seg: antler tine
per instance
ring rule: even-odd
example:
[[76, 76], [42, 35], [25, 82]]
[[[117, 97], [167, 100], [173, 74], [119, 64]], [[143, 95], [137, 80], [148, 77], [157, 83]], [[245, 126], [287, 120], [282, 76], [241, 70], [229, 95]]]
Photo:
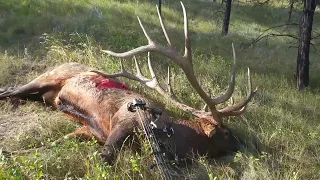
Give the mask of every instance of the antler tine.
[[252, 85], [250, 73], [250, 69], [248, 67], [248, 93], [247, 97], [243, 101], [239, 103], [225, 108], [218, 111], [223, 115], [221, 116], [233, 116], [233, 114], [235, 114], [239, 115], [244, 112], [246, 105], [250, 102], [252, 98], [255, 94], [256, 93], [258, 88], [257, 87], [254, 91], [252, 88]]
[[144, 34], [148, 41], [148, 45], [139, 47], [127, 52], [123, 53], [116, 53], [112, 51], [106, 50], [101, 50], [101, 51], [113, 56], [122, 58], [129, 57], [133, 56], [140, 53], [149, 51], [153, 49], [157, 49], [157, 46], [150, 37], [144, 27], [139, 17], [137, 16], [138, 21], [141, 28]]
[[153, 78], [149, 79], [142, 75], [141, 70], [137, 61], [136, 58], [134, 58], [136, 67], [137, 75], [134, 75], [126, 71], [123, 65], [122, 60], [120, 62], [121, 66], [121, 70], [120, 73], [112, 74], [107, 74], [103, 72], [95, 70], [91, 70], [90, 72], [93, 72], [103, 76], [104, 77], [108, 78], [125, 77], [129, 79], [137, 81], [149, 87], [149, 88], [157, 90], [160, 94], [165, 95], [166, 95], [166, 93], [164, 89], [159, 85], [157, 78], [152, 67], [150, 58], [150, 54], [148, 51], [148, 65], [150, 73], [152, 77]]
[[129, 79], [134, 80], [146, 85], [151, 88], [154, 88], [153, 83], [154, 85], [152, 78], [151, 80], [147, 78], [142, 75], [141, 70], [135, 57], [134, 58], [136, 67], [137, 75], [134, 75], [126, 71], [124, 66], [122, 60], [120, 60], [120, 71], [119, 73], [111, 74], [107, 74], [103, 72], [95, 70], [91, 70], [90, 72], [93, 72], [103, 76], [107, 78], [114, 78], [121, 77], [125, 77]]
[[153, 43], [152, 39], [150, 38], [143, 25], [141, 22], [140, 18], [137, 16], [137, 18], [139, 22], [141, 29], [142, 29], [144, 34], [147, 39], [149, 44]]
[[149, 70], [152, 75], [152, 79], [149, 79], [145, 77], [142, 73], [139, 65], [134, 55], [134, 59], [136, 67], [137, 74], [136, 77], [144, 81], [146, 86], [150, 87], [151, 88], [156, 88], [158, 86], [158, 82], [156, 77], [150, 64], [149, 59], [149, 51], [148, 54], [148, 58]]
[[152, 79], [156, 79], [156, 76], [153, 69], [152, 65], [151, 64], [150, 53], [149, 51], [147, 57], [148, 55], [147, 59], [148, 57], [148, 66]]
[[240, 110], [239, 110], [226, 113], [225, 113], [221, 115], [222, 117], [233, 116], [238, 116], [244, 113], [246, 109], [247, 106], [242, 107]]
[[152, 80], [151, 78], [150, 83], [154, 83], [153, 84], [155, 88], [161, 88], [158, 90], [165, 92], [163, 89], [163, 88], [160, 87], [156, 76], [153, 69], [151, 62], [150, 56], [150, 52], [148, 52], [148, 66], [151, 76]]
[[231, 73], [230, 79], [231, 77], [230, 83], [228, 89], [225, 94], [219, 97], [212, 99], [212, 100], [215, 104], [219, 104], [224, 102], [228, 100], [232, 95], [234, 91], [235, 85], [235, 78], [236, 74], [235, 76], [236, 70], [236, 56], [233, 42], [232, 44], [233, 56], [233, 63]]
[[[141, 27], [148, 41], [148, 45], [138, 47], [129, 51], [121, 53], [117, 53], [109, 50], [100, 50], [103, 52], [115, 57], [124, 58], [131, 57], [138, 54], [145, 52], [154, 51], [158, 53], [168, 57], [174, 61], [176, 63], [181, 66], [183, 66], [184, 58], [183, 56], [180, 56], [178, 52], [171, 46], [170, 46], [167, 48], [162, 47], [161, 45], [157, 44], [150, 38], [142, 24], [138, 16], [138, 20]], [[167, 42], [169, 39], [169, 45], [171, 44], [169, 38], [167, 38]], [[164, 32], [166, 35], [166, 32], [164, 27], [163, 25]]]
[[190, 63], [192, 62], [191, 47], [191, 42], [189, 36], [189, 31], [187, 15], [184, 4], [180, 1], [183, 11], [184, 21], [184, 27], [185, 43], [185, 51], [184, 58], [185, 56]]
[[165, 27], [163, 21], [162, 17], [159, 10], [158, 6], [156, 4], [158, 16], [160, 21], [161, 26], [164, 34], [169, 46], [172, 46], [170, 39], [168, 35]]
[[134, 55], [135, 67], [136, 65], [137, 76], [143, 76], [141, 70], [137, 61], [136, 57]]
[[[207, 112], [208, 110], [208, 104], [205, 104], [202, 109], [203, 111]], [[211, 92], [211, 91], [212, 90], [208, 89], [208, 92], [210, 99], [212, 95]]]

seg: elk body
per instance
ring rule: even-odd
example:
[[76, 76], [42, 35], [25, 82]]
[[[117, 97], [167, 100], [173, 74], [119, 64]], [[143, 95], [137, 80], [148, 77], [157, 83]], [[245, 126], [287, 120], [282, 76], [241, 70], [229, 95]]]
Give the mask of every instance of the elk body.
[[140, 20], [139, 21], [144, 33], [148, 40], [149, 44], [124, 53], [115, 53], [111, 51], [103, 51], [109, 54], [118, 57], [128, 57], [145, 52], [154, 52], [161, 54], [171, 59], [182, 68], [192, 86], [204, 101], [209, 108], [210, 112], [195, 109], [180, 102], [174, 94], [170, 85], [170, 78], [168, 78], [168, 84], [167, 89], [160, 86], [151, 65], [150, 53], [148, 53], [148, 59], [149, 69], [153, 79], [148, 79], [142, 75], [137, 62], [136, 63], [138, 73], [134, 75], [126, 71], [121, 63], [121, 72], [117, 74], [107, 74], [77, 63], [72, 63], [64, 64], [42, 75], [20, 88], [4, 90], [0, 91], [0, 100], [13, 97], [38, 101], [42, 101], [55, 107], [67, 115], [73, 120], [82, 124], [82, 127], [74, 132], [67, 135], [71, 137], [80, 136], [83, 138], [88, 138], [95, 137], [99, 142], [104, 144], [104, 150], [101, 155], [107, 163], [112, 163], [115, 159], [119, 150], [127, 137], [133, 137], [135, 128], [142, 129], [139, 114], [128, 111], [128, 104], [135, 99], [141, 99], [145, 101], [150, 108], [160, 108], [141, 95], [130, 90], [116, 78], [123, 77], [137, 81], [157, 91], [169, 100], [172, 104], [181, 109], [192, 113], [197, 118], [193, 120], [188, 120], [174, 119], [162, 108], [162, 113], [157, 121], [157, 128], [161, 133], [164, 126], [169, 126], [173, 128], [174, 132], [174, 136], [168, 137], [164, 134], [158, 134], [158, 140], [171, 147], [171, 153], [181, 158], [191, 157], [195, 154], [216, 157], [237, 149], [237, 141], [228, 128], [223, 125], [222, 118], [226, 116], [236, 116], [243, 113], [247, 104], [252, 98], [256, 91], [252, 91], [250, 75], [248, 72], [249, 90], [247, 98], [241, 102], [220, 110], [216, 109], [216, 105], [227, 101], [231, 96], [234, 90], [235, 82], [235, 54], [229, 87], [226, 93], [220, 97], [212, 98], [204, 92], [194, 75], [191, 54], [191, 46], [188, 32], [188, 28], [186, 12], [182, 3], [185, 27], [185, 56], [180, 55], [172, 45], [166, 31], [160, 15], [159, 16], [161, 25], [169, 46], [165, 48], [153, 42], [143, 27]]

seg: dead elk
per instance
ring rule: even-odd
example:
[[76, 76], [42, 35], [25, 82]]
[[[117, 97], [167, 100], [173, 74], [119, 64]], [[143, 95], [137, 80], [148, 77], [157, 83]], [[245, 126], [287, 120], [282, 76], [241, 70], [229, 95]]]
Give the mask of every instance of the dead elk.
[[155, 90], [170, 101], [176, 107], [191, 113], [197, 118], [193, 120], [172, 119], [166, 111], [162, 109], [163, 113], [159, 117], [156, 123], [157, 128], [161, 133], [163, 128], [171, 126], [175, 133], [170, 137], [160, 133], [157, 138], [166, 148], [173, 155], [180, 158], [192, 157], [195, 154], [216, 157], [224, 154], [228, 152], [236, 150], [237, 141], [228, 128], [223, 125], [222, 118], [229, 116], [239, 116], [244, 112], [248, 103], [250, 102], [256, 91], [252, 89], [249, 68], [248, 71], [248, 83], [249, 89], [247, 97], [239, 103], [218, 110], [216, 106], [226, 101], [232, 96], [235, 86], [235, 69], [236, 62], [235, 51], [233, 47], [234, 61], [231, 73], [231, 79], [227, 91], [220, 97], [211, 98], [202, 88], [196, 78], [193, 68], [191, 46], [189, 35], [187, 15], [183, 4], [181, 2], [184, 18], [185, 50], [184, 55], [180, 55], [172, 45], [165, 28], [161, 17], [158, 11], [161, 26], [168, 43], [168, 47], [164, 47], [154, 42], [149, 36], [138, 18], [141, 27], [148, 41], [148, 45], [142, 46], [124, 53], [118, 53], [104, 50], [102, 51], [116, 57], [124, 58], [129, 57], [146, 52], [155, 52], [170, 58], [174, 62], [182, 69], [191, 85], [203, 100], [210, 111], [199, 110], [182, 103], [174, 94], [171, 87], [170, 76], [170, 72], [168, 67], [168, 79], [167, 88], [163, 88], [158, 81], [152, 67], [150, 57], [150, 53], [148, 53], [148, 62], [149, 68], [152, 78], [149, 79], [142, 75], [137, 62], [135, 61], [137, 69], [137, 75], [132, 74], [125, 70], [121, 63], [121, 72], [114, 74], [109, 74], [88, 68], [89, 67], [76, 63], [72, 63], [64, 64], [42, 75], [20, 88], [15, 89], [3, 90], [0, 93], [0, 99], [14, 97], [39, 101], [43, 101], [54, 106], [77, 122], [82, 124], [82, 127], [74, 132], [66, 135], [72, 137], [79, 136], [88, 138], [95, 137], [99, 142], [104, 143], [104, 150], [102, 154], [103, 159], [109, 163], [113, 163], [116, 157], [118, 152], [126, 138], [134, 133], [134, 129], [137, 128], [143, 129], [138, 114], [128, 111], [127, 105], [135, 99], [140, 99], [144, 101], [149, 108], [159, 108], [143, 96], [130, 90], [116, 78], [123, 77], [137, 81]]

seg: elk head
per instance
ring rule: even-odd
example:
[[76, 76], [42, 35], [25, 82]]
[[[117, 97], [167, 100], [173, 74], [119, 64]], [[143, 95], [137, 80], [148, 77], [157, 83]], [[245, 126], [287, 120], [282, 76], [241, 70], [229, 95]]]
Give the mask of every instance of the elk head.
[[[118, 53], [107, 50], [103, 50], [101, 51], [113, 56], [123, 58], [131, 57], [148, 51], [148, 65], [152, 78], [149, 79], [142, 75], [140, 68], [135, 58], [134, 57], [137, 71], [136, 75], [132, 74], [125, 70], [121, 60], [121, 72], [114, 74], [104, 74], [103, 72], [95, 71], [93, 72], [101, 74], [107, 77], [125, 77], [139, 82], [155, 90], [163, 96], [167, 98], [172, 104], [178, 108], [191, 113], [199, 119], [195, 119], [204, 133], [217, 144], [225, 144], [227, 145], [232, 143], [225, 142], [231, 138], [231, 133], [227, 128], [223, 126], [222, 119], [224, 117], [241, 115], [245, 110], [247, 105], [255, 94], [258, 89], [252, 90], [250, 72], [248, 67], [248, 95], [243, 101], [221, 109], [217, 109], [217, 105], [227, 101], [232, 96], [235, 86], [236, 58], [234, 47], [232, 43], [233, 57], [233, 64], [231, 72], [231, 78], [228, 89], [222, 96], [211, 98], [203, 89], [198, 82], [193, 69], [191, 43], [189, 35], [188, 22], [186, 11], [182, 2], [180, 2], [183, 10], [184, 22], [185, 50], [184, 55], [179, 54], [179, 53], [172, 44], [166, 31], [166, 29], [158, 9], [158, 15], [163, 32], [168, 44], [165, 48], [151, 39], [138, 17], [138, 20], [144, 34], [148, 41], [147, 45], [139, 47], [123, 53]], [[174, 61], [183, 71], [191, 85], [203, 100], [210, 111], [208, 112], [204, 110], [199, 110], [182, 103], [175, 95], [171, 88], [170, 75], [170, 68], [168, 68], [168, 76], [167, 87], [165, 88], [160, 85], [157, 79], [151, 64], [150, 56], [150, 52], [158, 53], [167, 57]], [[220, 148], [223, 149], [233, 149], [230, 147]], [[187, 126], [198, 126], [193, 124]], [[195, 129], [200, 127], [191, 127]]]

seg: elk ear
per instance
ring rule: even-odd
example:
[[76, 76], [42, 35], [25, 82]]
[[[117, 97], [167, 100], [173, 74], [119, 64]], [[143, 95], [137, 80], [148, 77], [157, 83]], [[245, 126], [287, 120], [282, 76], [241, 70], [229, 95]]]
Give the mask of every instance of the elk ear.
[[210, 138], [216, 133], [216, 128], [213, 124], [209, 123], [201, 123], [201, 126], [205, 134]]

